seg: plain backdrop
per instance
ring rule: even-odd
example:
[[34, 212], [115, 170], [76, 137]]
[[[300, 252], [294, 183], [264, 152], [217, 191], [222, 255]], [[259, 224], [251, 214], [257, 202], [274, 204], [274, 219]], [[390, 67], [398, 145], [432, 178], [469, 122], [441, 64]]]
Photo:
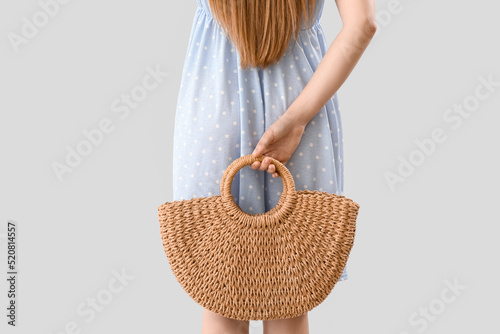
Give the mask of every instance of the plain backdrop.
[[[3, 275], [7, 277], [7, 222], [18, 223], [17, 280], [17, 329], [7, 325], [7, 280], [0, 279], [1, 333], [201, 333], [202, 308], [184, 292], [172, 274], [160, 240], [157, 206], [172, 199], [172, 144], [176, 99], [197, 1], [62, 1], [45, 23], [41, 10], [49, 0], [19, 0], [0, 3], [0, 148], [0, 246]], [[356, 238], [348, 263], [349, 280], [338, 283], [326, 300], [309, 313], [310, 333], [381, 333], [385, 334], [498, 332], [499, 297], [498, 232], [500, 113], [500, 27], [498, 2], [485, 0], [471, 1], [379, 0], [376, 7], [379, 30], [361, 59], [338, 93], [344, 129], [345, 194], [360, 204]], [[127, 112], [114, 112], [121, 97], [139, 87], [147, 72], [159, 68], [162, 73], [158, 86]], [[321, 22], [330, 45], [342, 25], [334, 0], [326, 0]], [[69, 151], [78, 147], [89, 152], [58, 179], [53, 165], [64, 164]], [[12, 40], [34, 16], [43, 25], [17, 48]], [[100, 142], [84, 148], [85, 132], [101, 127], [107, 131]], [[262, 333], [262, 322], [251, 322], [251, 333]]]

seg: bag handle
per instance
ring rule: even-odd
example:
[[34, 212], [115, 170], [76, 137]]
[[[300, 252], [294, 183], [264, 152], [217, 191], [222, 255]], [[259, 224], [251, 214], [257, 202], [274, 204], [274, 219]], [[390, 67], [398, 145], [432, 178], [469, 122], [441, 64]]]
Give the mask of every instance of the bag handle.
[[265, 213], [257, 214], [250, 214], [241, 210], [241, 209], [234, 201], [231, 191], [231, 185], [235, 176], [240, 169], [257, 161], [261, 162], [267, 156], [254, 157], [251, 153], [240, 157], [232, 162], [226, 169], [223, 174], [220, 184], [220, 190], [223, 203], [227, 211], [234, 216], [245, 220], [265, 222], [271, 220], [280, 221], [290, 213], [296, 202], [296, 197], [295, 184], [291, 174], [284, 164], [274, 158], [270, 157], [272, 165], [274, 164], [279, 175], [282, 179], [283, 189], [279, 200], [275, 207]]

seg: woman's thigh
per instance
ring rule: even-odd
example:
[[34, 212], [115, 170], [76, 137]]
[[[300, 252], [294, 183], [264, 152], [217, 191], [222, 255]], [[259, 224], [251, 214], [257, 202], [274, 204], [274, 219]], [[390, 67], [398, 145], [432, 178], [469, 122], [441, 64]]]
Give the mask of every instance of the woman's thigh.
[[266, 320], [263, 321], [264, 334], [309, 334], [308, 317], [308, 313], [306, 313], [297, 317], [288, 319]]
[[202, 334], [249, 334], [249, 321], [245, 321], [227, 318], [205, 308], [203, 309], [202, 330]]

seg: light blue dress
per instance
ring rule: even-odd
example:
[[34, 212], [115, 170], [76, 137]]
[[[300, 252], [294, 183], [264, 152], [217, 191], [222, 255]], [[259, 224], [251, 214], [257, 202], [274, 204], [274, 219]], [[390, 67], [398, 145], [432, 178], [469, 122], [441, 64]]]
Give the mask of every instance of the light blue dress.
[[[239, 66], [240, 60], [239, 54], [233, 43], [225, 35], [213, 17], [207, 0], [197, 0], [198, 7], [195, 13], [183, 70], [175, 118], [173, 160], [173, 200], [179, 200], [220, 195], [220, 182], [224, 169], [234, 160], [244, 155], [251, 154], [265, 131], [283, 114], [301, 92], [313, 74], [327, 50], [323, 29], [319, 22], [325, 0], [317, 0], [314, 25], [307, 27], [303, 25], [294, 48], [292, 38], [284, 56], [277, 63], [265, 69], [255, 68], [244, 70]], [[342, 126], [337, 94], [332, 97], [307, 125], [297, 149], [286, 164], [294, 179], [296, 190], [316, 190], [344, 195]], [[277, 204], [282, 190], [281, 177], [274, 178], [266, 171], [254, 170], [246, 165], [235, 176], [230, 189], [235, 201], [243, 211], [254, 214], [267, 212]], [[346, 267], [339, 281], [348, 279]]]

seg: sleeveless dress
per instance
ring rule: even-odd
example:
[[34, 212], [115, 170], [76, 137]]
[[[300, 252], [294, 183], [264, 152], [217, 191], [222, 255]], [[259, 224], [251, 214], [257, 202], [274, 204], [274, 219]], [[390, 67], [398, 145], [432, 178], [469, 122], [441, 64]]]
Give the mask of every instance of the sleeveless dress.
[[[317, 0], [314, 24], [307, 27], [303, 23], [295, 46], [292, 50], [294, 36], [280, 62], [263, 69], [257, 68], [241, 69], [239, 54], [232, 41], [227, 38], [211, 13], [208, 0], [197, 0], [198, 7], [195, 13], [184, 63], [175, 117], [173, 149], [173, 200], [179, 200], [220, 195], [220, 181], [224, 171], [232, 161], [244, 155], [251, 154], [265, 131], [282, 115], [302, 91], [316, 69], [328, 48], [324, 36], [324, 31], [319, 23], [325, 0]], [[337, 94], [337, 92], [308, 123], [298, 146], [286, 165], [293, 177], [296, 190], [315, 190], [344, 195], [342, 126]], [[245, 166], [237, 172], [230, 188], [235, 201], [244, 212], [255, 214], [267, 212], [277, 204], [283, 188], [281, 177], [274, 178], [266, 171], [253, 170], [250, 166]], [[348, 279], [346, 265], [339, 281]]]

